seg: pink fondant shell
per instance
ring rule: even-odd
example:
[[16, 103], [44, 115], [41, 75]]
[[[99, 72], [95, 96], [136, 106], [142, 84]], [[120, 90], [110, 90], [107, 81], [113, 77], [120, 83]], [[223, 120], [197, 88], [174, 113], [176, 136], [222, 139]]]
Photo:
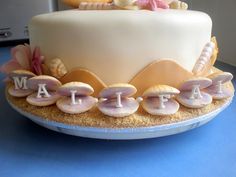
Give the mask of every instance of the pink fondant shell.
[[121, 92], [121, 97], [128, 97], [134, 95], [137, 91], [137, 89], [133, 86], [129, 84], [115, 84], [110, 86], [106, 88], [105, 88], [99, 93], [99, 97], [102, 98], [116, 98], [116, 93]]
[[56, 102], [60, 97], [56, 92], [49, 92], [50, 96], [51, 97], [47, 97], [37, 98], [37, 93], [34, 93], [30, 95], [26, 98], [26, 101], [30, 104], [36, 106], [47, 106], [55, 104]]
[[179, 103], [180, 103], [184, 106], [190, 108], [201, 108], [210, 104], [211, 104], [212, 100], [212, 99], [211, 95], [207, 94], [209, 93], [201, 92], [202, 98], [196, 99], [190, 99], [191, 91], [183, 91], [178, 95], [176, 96], [178, 97], [176, 97]]
[[15, 89], [15, 86], [13, 85], [8, 88], [8, 92], [11, 96], [16, 97], [25, 97], [33, 93], [33, 91], [29, 89]]
[[98, 109], [104, 114], [113, 117], [123, 117], [128, 116], [134, 113], [138, 110], [139, 104], [134, 98], [122, 98], [121, 100], [123, 107], [116, 108], [116, 99], [110, 99], [103, 101], [99, 102], [98, 107]]
[[27, 79], [37, 76], [35, 74], [29, 71], [25, 70], [15, 70], [11, 72], [10, 72], [8, 76], [13, 80], [13, 77], [26, 77]]
[[50, 76], [42, 75], [34, 77], [33, 77], [28, 80], [27, 83], [28, 88], [32, 89], [33, 90], [38, 90], [38, 84], [46, 84], [46, 89], [51, 91], [55, 91], [61, 86], [61, 82], [55, 78]]
[[175, 114], [179, 109], [179, 103], [173, 99], [168, 99], [168, 101], [164, 103], [165, 107], [166, 108], [159, 108], [159, 98], [155, 97], [151, 97], [144, 99], [144, 101], [142, 102], [142, 106], [145, 111], [152, 115], [168, 115]]
[[71, 82], [66, 84], [65, 84], [61, 86], [58, 90], [58, 94], [60, 94], [62, 96], [70, 96], [71, 94], [71, 90], [73, 90], [78, 91], [74, 94], [77, 96], [86, 96], [91, 95], [94, 91], [94, 89], [89, 85], [85, 83], [79, 82]]
[[179, 89], [182, 91], [187, 91], [192, 90], [193, 86], [195, 85], [199, 85], [199, 88], [202, 89], [209, 87], [212, 83], [212, 81], [210, 79], [202, 77], [195, 77], [197, 78], [193, 78], [188, 80], [181, 84], [181, 85]]
[[221, 93], [217, 93], [217, 87], [216, 87], [213, 85], [207, 88], [203, 90], [205, 91], [205, 92], [211, 95], [213, 99], [217, 99], [217, 100], [229, 98], [233, 96], [234, 95], [233, 91], [232, 91], [224, 86], [223, 84], [222, 87], [222, 91]]
[[58, 100], [56, 104], [59, 109], [63, 112], [70, 114], [77, 114], [85, 112], [91, 109], [97, 103], [97, 99], [93, 97], [89, 96], [86, 96], [82, 97], [78, 97], [75, 99], [81, 99], [81, 104], [76, 104], [72, 105], [71, 102], [71, 98], [69, 97], [62, 97], [62, 98]]
[[217, 82], [221, 81], [222, 85], [223, 84], [232, 80], [233, 79], [233, 75], [231, 73], [227, 72], [221, 72], [217, 73], [214, 73], [208, 76], [208, 79], [209, 77], [212, 81], [212, 85], [215, 85], [219, 83]]

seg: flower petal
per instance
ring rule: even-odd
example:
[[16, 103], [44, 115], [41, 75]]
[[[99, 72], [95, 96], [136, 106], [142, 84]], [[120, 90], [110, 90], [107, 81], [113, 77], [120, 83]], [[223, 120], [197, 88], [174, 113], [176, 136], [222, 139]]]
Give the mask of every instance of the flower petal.
[[11, 71], [21, 69], [25, 69], [23, 68], [22, 67], [16, 60], [12, 59], [11, 60], [4, 64], [0, 67], [0, 72], [7, 74], [9, 74]]

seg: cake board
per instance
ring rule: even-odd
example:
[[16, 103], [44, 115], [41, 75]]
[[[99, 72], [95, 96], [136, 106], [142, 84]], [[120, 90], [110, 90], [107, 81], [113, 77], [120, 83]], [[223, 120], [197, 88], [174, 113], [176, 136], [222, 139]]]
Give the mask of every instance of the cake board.
[[47, 120], [39, 116], [34, 115], [28, 112], [24, 111], [15, 105], [10, 101], [8, 97], [6, 97], [8, 102], [12, 108], [30, 120], [41, 126], [60, 133], [71, 135], [88, 138], [102, 139], [113, 140], [128, 140], [141, 139], [154, 138], [172, 135], [188, 131], [194, 129], [203, 125], [209, 122], [214, 119], [217, 115], [230, 105], [232, 98], [225, 101], [222, 106], [206, 114], [199, 116], [193, 117], [190, 119], [174, 123], [165, 124], [161, 125], [144, 127], [128, 128], [112, 128], [92, 127], [88, 127], [75, 125], [71, 125], [55, 121]]

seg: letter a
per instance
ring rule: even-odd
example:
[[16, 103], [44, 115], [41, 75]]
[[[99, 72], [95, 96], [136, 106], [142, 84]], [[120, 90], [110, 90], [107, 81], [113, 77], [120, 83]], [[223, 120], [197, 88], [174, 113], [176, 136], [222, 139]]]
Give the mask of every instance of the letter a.
[[38, 89], [37, 98], [42, 98], [42, 96], [43, 96], [47, 98], [51, 96], [48, 92], [46, 88], [46, 84], [38, 84]]

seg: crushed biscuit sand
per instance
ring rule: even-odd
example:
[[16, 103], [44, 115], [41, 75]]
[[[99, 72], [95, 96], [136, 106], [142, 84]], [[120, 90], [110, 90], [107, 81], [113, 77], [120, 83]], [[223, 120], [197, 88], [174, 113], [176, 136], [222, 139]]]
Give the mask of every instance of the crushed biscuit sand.
[[[191, 109], [181, 106], [178, 112], [172, 115], [168, 116], [157, 116], [151, 115], [147, 113], [140, 107], [138, 111], [132, 115], [122, 118], [115, 118], [107, 116], [103, 114], [96, 108], [94, 108], [87, 112], [75, 115], [67, 114], [60, 111], [55, 105], [44, 107], [39, 107], [33, 106], [26, 102], [26, 98], [17, 98], [10, 96], [6, 91], [6, 97], [10, 103], [17, 107], [23, 111], [27, 112], [46, 120], [51, 121], [68, 124], [71, 125], [75, 125], [89, 127], [114, 128], [127, 128], [144, 127], [160, 125], [173, 123], [183, 121], [212, 112], [226, 103], [230, 99], [219, 100], [215, 100], [209, 105], [203, 108], [197, 109]], [[232, 83], [228, 83], [227, 86], [234, 91]]]

